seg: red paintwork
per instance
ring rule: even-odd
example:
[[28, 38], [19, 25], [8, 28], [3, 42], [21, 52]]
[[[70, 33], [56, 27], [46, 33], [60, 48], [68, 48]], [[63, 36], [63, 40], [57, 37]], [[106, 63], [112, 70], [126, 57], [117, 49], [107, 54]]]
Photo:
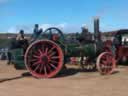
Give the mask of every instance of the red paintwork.
[[103, 47], [105, 52], [111, 52], [112, 41], [110, 40], [108, 40], [104, 42], [104, 47]]
[[119, 46], [117, 49], [116, 53], [117, 55], [117, 59], [119, 59], [123, 57], [124, 55], [124, 57], [128, 57], [128, 46]]

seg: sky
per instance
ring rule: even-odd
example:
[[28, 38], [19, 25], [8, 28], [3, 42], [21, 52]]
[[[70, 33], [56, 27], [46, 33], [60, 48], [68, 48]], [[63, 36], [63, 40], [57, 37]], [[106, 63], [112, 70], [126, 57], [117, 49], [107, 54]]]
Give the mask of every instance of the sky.
[[80, 32], [82, 26], [86, 26], [92, 33], [93, 31], [93, 21], [95, 17], [99, 17], [100, 19], [100, 30], [103, 31], [109, 31], [121, 29], [126, 28], [124, 29], [128, 28], [128, 11], [127, 13], [128, 8], [127, 3], [128, 5], [128, 0], [0, 0], [0, 32], [17, 32], [21, 29], [24, 29], [26, 33], [28, 32], [32, 32], [32, 31], [34, 24], [40, 24], [40, 28], [44, 28], [44, 30], [49, 27], [54, 26], [59, 28], [65, 32]]

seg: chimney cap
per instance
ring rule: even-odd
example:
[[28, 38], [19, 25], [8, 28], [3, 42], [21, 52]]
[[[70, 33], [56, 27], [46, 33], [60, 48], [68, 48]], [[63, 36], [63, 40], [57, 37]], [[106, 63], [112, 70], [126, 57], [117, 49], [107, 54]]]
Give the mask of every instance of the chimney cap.
[[94, 19], [97, 20], [101, 17], [98, 16], [95, 16]]

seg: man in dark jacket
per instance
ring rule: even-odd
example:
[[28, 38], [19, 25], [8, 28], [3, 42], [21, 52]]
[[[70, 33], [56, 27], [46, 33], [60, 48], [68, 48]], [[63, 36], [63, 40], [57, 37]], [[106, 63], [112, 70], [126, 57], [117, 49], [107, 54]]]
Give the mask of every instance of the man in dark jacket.
[[36, 40], [43, 31], [43, 29], [39, 29], [39, 25], [37, 24], [35, 24], [32, 36], [30, 42], [32, 42]]

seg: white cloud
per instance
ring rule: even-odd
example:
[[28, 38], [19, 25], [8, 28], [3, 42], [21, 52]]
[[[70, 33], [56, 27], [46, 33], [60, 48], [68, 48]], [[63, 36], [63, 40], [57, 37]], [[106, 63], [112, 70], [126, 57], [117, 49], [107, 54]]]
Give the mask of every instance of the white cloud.
[[66, 23], [62, 23], [60, 24], [59, 24], [55, 27], [58, 27], [62, 29], [63, 29], [69, 25]]
[[[42, 29], [45, 30], [48, 28], [52, 27], [56, 27], [63, 31], [63, 32], [68, 33], [77, 32], [81, 32], [81, 26], [83, 25], [74, 25], [76, 24], [72, 25], [65, 23], [61, 23], [59, 24], [40, 24], [40, 28], [44, 28]], [[19, 26], [14, 26], [9, 28], [7, 32], [10, 33], [17, 33], [20, 32], [18, 31], [22, 29], [26, 32], [24, 33], [33, 33], [33, 27], [35, 26], [29, 25], [17, 25]]]
[[20, 32], [18, 31], [22, 29], [26, 32], [24, 33], [31, 33], [32, 31], [32, 26], [30, 25], [26, 26], [28, 25], [19, 25], [11, 27], [6, 31], [9, 33], [17, 33]]
[[16, 28], [14, 27], [10, 27], [12, 28], [9, 28], [7, 32], [10, 33], [16, 33]]
[[59, 24], [41, 24], [41, 26], [39, 26], [45, 30], [50, 27], [56, 27], [63, 31], [63, 32], [67, 33], [76, 32], [80, 32], [81, 25], [74, 25], [76, 24], [72, 25], [65, 23], [61, 23]]
[[42, 24], [41, 23], [40, 28], [44, 28], [42, 29], [45, 30], [50, 27], [54, 27], [53, 26], [52, 24]]
[[45, 30], [50, 27], [56, 27], [62, 29], [63, 29], [68, 25], [66, 23], [63, 23], [59, 24], [42, 24], [41, 23], [40, 28], [43, 28]]

